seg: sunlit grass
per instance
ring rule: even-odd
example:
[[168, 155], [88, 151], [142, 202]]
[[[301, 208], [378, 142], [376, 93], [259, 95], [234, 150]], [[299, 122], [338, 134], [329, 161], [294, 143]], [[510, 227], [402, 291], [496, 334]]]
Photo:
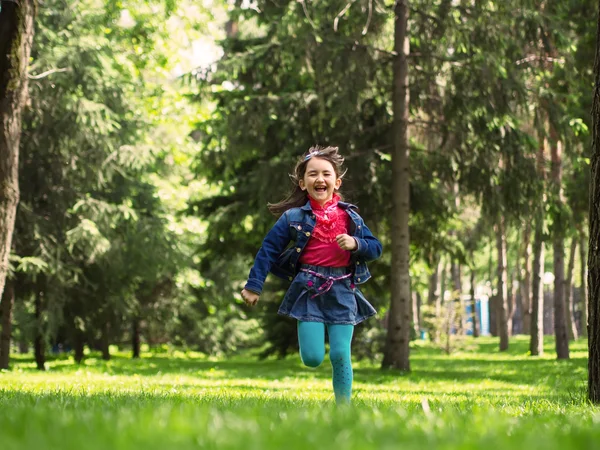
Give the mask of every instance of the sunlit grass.
[[527, 355], [528, 341], [526, 337], [512, 338], [510, 352], [498, 353], [496, 339], [484, 338], [467, 350], [449, 356], [421, 342], [414, 343], [411, 356], [412, 371], [408, 374], [381, 371], [377, 366], [367, 362], [355, 363], [354, 404], [349, 408], [337, 408], [333, 402], [330, 367], [328, 361], [316, 370], [303, 367], [296, 356], [283, 361], [240, 358], [229, 360], [212, 360], [195, 354], [158, 355], [146, 354], [135, 362], [122, 353], [107, 362], [90, 357], [79, 367], [69, 359], [50, 360], [47, 373], [37, 372], [30, 357], [17, 358], [12, 370], [0, 374], [0, 449], [91, 448], [214, 448], [289, 449], [313, 447], [360, 448], [565, 448], [595, 447], [600, 435], [598, 408], [586, 403], [587, 343], [579, 340], [571, 345], [571, 361], [556, 361], [552, 342], [546, 343], [546, 356], [533, 358]]

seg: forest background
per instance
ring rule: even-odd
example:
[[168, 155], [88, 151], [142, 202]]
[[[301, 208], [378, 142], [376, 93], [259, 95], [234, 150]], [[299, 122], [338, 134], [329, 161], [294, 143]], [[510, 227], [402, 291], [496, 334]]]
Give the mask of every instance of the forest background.
[[[275, 221], [265, 204], [281, 199], [292, 186], [288, 176], [298, 157], [314, 144], [339, 146], [349, 168], [342, 190], [384, 245], [383, 257], [370, 265], [373, 278], [363, 288], [380, 315], [356, 329], [353, 354], [384, 366], [410, 370], [409, 341], [426, 339], [448, 354], [467, 347], [481, 333], [497, 336], [500, 352], [509, 349], [511, 334], [528, 335], [531, 356], [543, 353], [544, 335], [554, 335], [556, 358], [569, 359], [569, 342], [587, 335], [587, 262], [593, 78], [596, 26], [589, 18], [597, 10], [593, 1], [502, 1], [424, 0], [394, 3], [374, 0], [266, 1], [158, 1], [47, 0], [24, 11], [22, 26], [26, 94], [14, 100], [22, 112], [18, 161], [19, 203], [5, 185], [3, 211], [16, 210], [1, 310], [0, 368], [10, 367], [10, 353], [34, 351], [37, 368], [44, 370], [48, 356], [71, 352], [77, 363], [94, 351], [107, 360], [117, 351], [168, 353], [189, 349], [220, 358], [250, 351], [261, 357], [282, 356], [297, 350], [295, 323], [275, 314], [287, 284], [271, 276], [257, 308], [246, 308], [238, 295], [263, 237]], [[15, 2], [2, 1], [0, 39], [7, 30]], [[8, 130], [0, 150], [11, 149]]]

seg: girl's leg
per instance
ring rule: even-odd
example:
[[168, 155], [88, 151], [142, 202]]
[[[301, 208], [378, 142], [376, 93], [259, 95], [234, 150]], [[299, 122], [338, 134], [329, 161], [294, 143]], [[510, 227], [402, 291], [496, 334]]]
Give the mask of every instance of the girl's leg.
[[327, 324], [330, 346], [330, 358], [333, 370], [333, 387], [337, 404], [350, 403], [352, 389], [353, 373], [351, 361], [351, 343], [354, 327], [353, 325], [345, 325]]
[[315, 322], [306, 322], [298, 321], [298, 336], [300, 348], [300, 355], [303, 362], [306, 366], [313, 367], [318, 367], [324, 359], [325, 353], [325, 326], [323, 323]]

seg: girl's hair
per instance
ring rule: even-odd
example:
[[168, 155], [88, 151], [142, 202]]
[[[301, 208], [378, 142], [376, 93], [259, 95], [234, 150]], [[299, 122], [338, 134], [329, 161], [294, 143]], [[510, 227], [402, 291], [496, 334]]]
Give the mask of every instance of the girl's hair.
[[[271, 212], [278, 216], [291, 208], [304, 206], [308, 200], [308, 193], [300, 188], [299, 181], [304, 179], [308, 163], [314, 156], [330, 162], [334, 169], [337, 178], [342, 178], [346, 172], [343, 168], [344, 159], [338, 152], [338, 147], [327, 147], [313, 146], [298, 161], [294, 169], [294, 173], [289, 175], [295, 185], [293, 189], [286, 198], [279, 202], [274, 204], [269, 203], [268, 207]], [[338, 192], [340, 199], [344, 198]]]

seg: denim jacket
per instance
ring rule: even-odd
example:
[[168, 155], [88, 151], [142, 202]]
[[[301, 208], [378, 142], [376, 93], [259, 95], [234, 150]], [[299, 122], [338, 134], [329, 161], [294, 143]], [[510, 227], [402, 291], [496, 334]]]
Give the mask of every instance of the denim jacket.
[[[302, 207], [292, 208], [283, 214], [266, 236], [257, 254], [244, 289], [260, 294], [269, 271], [279, 277], [292, 281], [298, 270], [299, 260], [315, 226], [316, 220], [309, 202]], [[351, 265], [353, 269], [353, 283], [360, 284], [366, 282], [371, 276], [366, 263], [381, 257], [382, 246], [378, 239], [374, 237], [360, 216], [355, 210], [357, 206], [340, 201], [338, 205], [347, 212], [351, 219], [348, 234], [354, 237], [357, 243], [357, 249], [351, 252]]]

